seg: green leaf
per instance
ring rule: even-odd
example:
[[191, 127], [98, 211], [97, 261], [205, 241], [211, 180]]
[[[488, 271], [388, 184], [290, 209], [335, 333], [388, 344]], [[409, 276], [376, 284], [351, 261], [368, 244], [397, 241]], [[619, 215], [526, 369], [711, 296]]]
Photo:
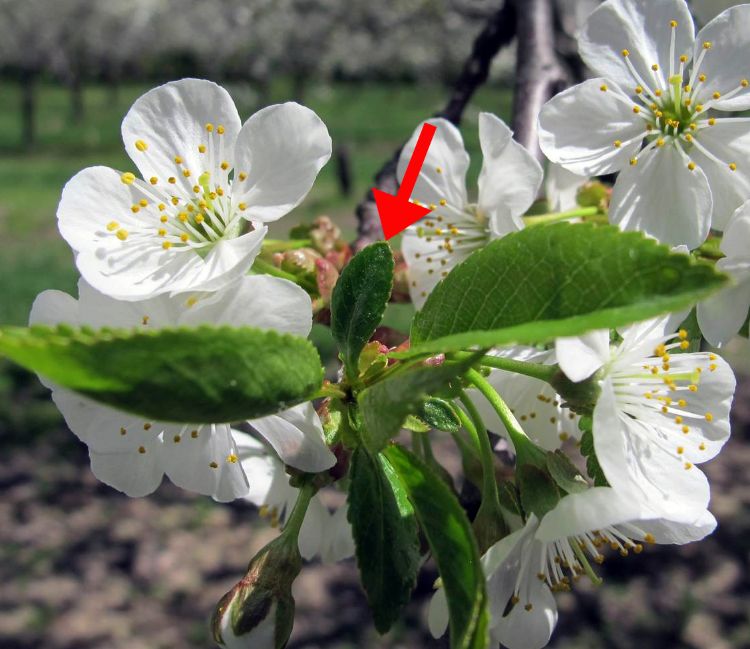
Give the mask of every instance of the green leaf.
[[298, 337], [250, 328], [212, 327], [161, 329], [152, 331], [75, 329], [67, 326], [55, 327], [35, 326], [30, 329], [10, 327], [0, 329], [0, 354], [45, 377], [59, 386], [71, 389], [105, 404], [158, 420], [193, 423], [229, 422], [264, 416], [310, 399], [322, 383], [323, 376], [319, 356], [310, 342]]
[[370, 338], [381, 321], [391, 293], [393, 281], [394, 261], [391, 251], [387, 243], [379, 242], [366, 247], [355, 256], [343, 270], [333, 291], [331, 302], [331, 331], [341, 353], [348, 376], [353, 380], [358, 374], [358, 358], [363, 347]]
[[382, 634], [387, 632], [408, 602], [421, 564], [417, 522], [403, 486], [387, 460], [371, 454], [365, 447], [355, 449], [352, 459], [351, 478], [348, 501], [348, 519], [351, 524], [356, 547], [356, 555], [362, 581], [374, 618], [376, 629]]
[[520, 494], [521, 503], [526, 514], [533, 513], [540, 519], [557, 505], [560, 499], [560, 493], [552, 477], [545, 471], [531, 464], [524, 464], [517, 468], [517, 478]]
[[570, 460], [559, 448], [558, 450], [548, 453], [546, 457], [547, 461], [546, 466], [552, 478], [561, 489], [570, 494], [577, 493], [585, 491], [589, 488], [589, 484]]
[[358, 399], [364, 422], [363, 438], [366, 444], [374, 451], [380, 450], [388, 440], [396, 435], [408, 415], [418, 413], [424, 401], [430, 394], [443, 388], [463, 373], [480, 358], [480, 353], [460, 362], [445, 362], [440, 365], [429, 365], [419, 362], [401, 368], [361, 392]]
[[447, 402], [441, 399], [435, 398], [430, 398], [424, 403], [420, 412], [419, 417], [436, 430], [440, 430], [448, 432], [458, 432], [460, 429], [460, 422], [457, 418], [451, 405]]
[[488, 644], [488, 629], [489, 619], [485, 581], [476, 541], [465, 513], [449, 488], [416, 456], [400, 446], [391, 445], [383, 453], [403, 483], [438, 568], [447, 598], [450, 618], [450, 640], [452, 649], [485, 649]]
[[401, 358], [462, 349], [474, 346], [489, 347], [508, 344], [545, 342], [560, 336], [574, 336], [591, 329], [616, 327], [687, 307], [724, 285], [727, 279], [710, 265], [683, 254], [673, 253], [668, 248], [635, 232], [620, 232], [616, 227], [561, 223], [553, 225], [529, 228], [492, 242], [459, 265], [437, 286], [413, 321], [411, 350], [395, 355]]
[[599, 463], [596, 455], [594, 446], [593, 433], [591, 429], [585, 429], [581, 437], [581, 442], [580, 449], [581, 453], [586, 459], [586, 466], [587, 472], [593, 481], [595, 486], [610, 486]]

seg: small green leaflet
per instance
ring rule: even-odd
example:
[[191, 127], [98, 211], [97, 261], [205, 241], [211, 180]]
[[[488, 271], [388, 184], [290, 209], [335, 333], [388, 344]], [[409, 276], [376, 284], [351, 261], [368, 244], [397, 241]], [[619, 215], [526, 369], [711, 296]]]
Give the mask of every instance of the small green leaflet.
[[486, 649], [489, 643], [488, 632], [489, 618], [485, 580], [475, 539], [466, 515], [455, 497], [445, 483], [417, 457], [402, 447], [393, 444], [385, 450], [384, 454], [403, 484], [438, 568], [447, 598], [450, 618], [450, 645], [452, 649]]
[[331, 302], [331, 331], [342, 355], [347, 374], [352, 381], [358, 374], [358, 358], [363, 348], [381, 322], [391, 293], [393, 281], [394, 261], [390, 248], [386, 242], [378, 242], [367, 247], [355, 255], [342, 272], [333, 291]]
[[401, 368], [361, 392], [359, 396], [359, 403], [364, 421], [363, 439], [370, 449], [376, 451], [381, 449], [387, 441], [398, 433], [407, 415], [418, 414], [424, 400], [431, 394], [447, 386], [452, 380], [461, 375], [481, 357], [480, 353], [465, 360], [457, 362], [444, 362], [440, 365], [429, 365], [419, 362]]
[[268, 415], [310, 399], [322, 383], [323, 374], [318, 353], [310, 342], [299, 337], [246, 327], [240, 328], [203, 326], [196, 328], [164, 329], [144, 331], [35, 326], [31, 328], [8, 327], [0, 329], [0, 354], [64, 387], [111, 406], [158, 420], [191, 423], [215, 423], [236, 421]]
[[617, 327], [687, 307], [723, 286], [728, 279], [710, 265], [683, 254], [673, 253], [665, 246], [634, 232], [621, 232], [616, 227], [561, 223], [553, 225], [529, 228], [492, 242], [459, 265], [435, 288], [421, 311], [416, 314], [411, 329], [412, 349], [393, 356], [403, 358], [469, 348], [474, 346], [489, 347], [508, 344], [545, 342], [560, 336], [577, 335], [592, 329]]
[[371, 454], [365, 447], [360, 446], [353, 453], [350, 479], [348, 519], [351, 525], [356, 547], [356, 555], [362, 581], [373, 615], [376, 628], [380, 634], [386, 633], [398, 618], [403, 608], [409, 601], [421, 563], [419, 548], [418, 528], [412, 507], [408, 500], [402, 484], [387, 460], [380, 456]]

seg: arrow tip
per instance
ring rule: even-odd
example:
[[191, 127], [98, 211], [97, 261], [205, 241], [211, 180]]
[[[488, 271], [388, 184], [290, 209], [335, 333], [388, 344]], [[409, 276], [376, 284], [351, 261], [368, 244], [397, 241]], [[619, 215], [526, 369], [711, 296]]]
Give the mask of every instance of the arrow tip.
[[392, 195], [373, 187], [373, 193], [377, 207], [385, 239], [388, 240], [395, 236], [417, 221], [429, 214], [431, 209], [411, 202], [402, 197]]

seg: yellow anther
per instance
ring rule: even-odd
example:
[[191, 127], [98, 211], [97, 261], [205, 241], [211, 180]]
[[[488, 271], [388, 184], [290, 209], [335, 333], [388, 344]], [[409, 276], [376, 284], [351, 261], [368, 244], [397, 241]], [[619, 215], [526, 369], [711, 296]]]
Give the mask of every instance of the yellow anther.
[[174, 157], [174, 162], [177, 164], [181, 164], [183, 161], [183, 159], [179, 155]]
[[640, 94], [643, 93], [643, 89], [642, 86], [638, 85], [637, 87], [636, 85], [635, 92], [636, 94]]
[[700, 82], [705, 82], [707, 78], [705, 74], [700, 74], [698, 78]]
[[697, 392], [698, 390], [698, 386], [694, 384], [690, 384], [688, 387], [689, 391], [693, 392]]
[[227, 456], [227, 462], [232, 463], [237, 463], [238, 459], [237, 455], [233, 453], [232, 453]]
[[142, 207], [147, 207], [148, 203], [149, 202], [145, 199], [141, 199], [138, 204]]
[[698, 104], [695, 106], [695, 110], [698, 112], [702, 112], [704, 107], [702, 104]]
[[198, 185], [194, 185], [193, 188], [192, 187], [194, 193], [200, 193], [201, 191], [201, 187]]
[[709, 360], [713, 361], [717, 360], [718, 356], [715, 354], [711, 353], [710, 355], [709, 353]]
[[703, 49], [706, 50], [711, 49], [712, 45], [712, 42], [708, 41], [704, 41], [706, 42], [703, 42]]
[[659, 118], [663, 117], [663, 112], [659, 110], [657, 110], [655, 111], [655, 115], [658, 119]]
[[194, 430], [192, 431], [191, 432], [191, 438], [195, 439], [198, 438], [199, 434], [198, 430]]
[[600, 87], [600, 91], [602, 92], [606, 92], [608, 90], [608, 86], [606, 84], [602, 84]]
[[690, 133], [686, 133], [684, 137], [687, 142], [691, 142], [693, 141], [693, 137]]
[[671, 20], [670, 23], [670, 27], [672, 28], [676, 28], [678, 24], [676, 20]]
[[690, 470], [692, 467], [693, 466], [692, 463], [688, 462], [685, 462], [684, 466], [685, 470]]
[[737, 170], [737, 165], [733, 162], [728, 164], [728, 166], [730, 170], [734, 172], [735, 171]]
[[175, 184], [176, 182], [176, 178], [174, 177], [170, 177], [169, 176], [168, 181], [171, 184]]
[[678, 405], [683, 408], [687, 406], [687, 404], [686, 400], [682, 399], [681, 398], [678, 402]]
[[213, 469], [219, 468], [218, 467], [218, 463], [217, 463], [214, 461], [213, 461], [209, 463], [209, 467]]
[[527, 603], [524, 607], [527, 612], [529, 612], [533, 610], [533, 606], [531, 603]]
[[121, 427], [120, 430], [120, 434], [123, 436], [127, 434], [127, 429], [123, 427]]
[[186, 169], [184, 169], [182, 173], [185, 178], [190, 177], [191, 173], [190, 170]]
[[166, 236], [167, 232], [167, 230], [163, 228], [161, 228], [158, 230], [158, 234], [161, 238], [162, 237]]
[[163, 211], [166, 209], [166, 205], [163, 203], [159, 203], [158, 208], [159, 211]]
[[223, 135], [225, 132], [225, 127], [222, 125], [218, 125], [217, 128], [217, 132], [219, 135]]
[[682, 454], [684, 453], [684, 447], [680, 446], [681, 447], [677, 447], [677, 454], [681, 455]]
[[207, 123], [205, 126], [206, 131], [210, 133], [213, 132], [214, 128], [214, 125], [211, 123]]
[[680, 62], [682, 63], [686, 63], [688, 59], [689, 58], [685, 55], [681, 55], [679, 58]]
[[199, 214], [195, 216], [195, 222], [199, 224], [204, 222], [205, 218], [202, 214]]
[[183, 243], [187, 243], [189, 239], [189, 236], [185, 233], [184, 233], [180, 235], [180, 239]]
[[624, 57], [628, 57], [630, 54], [629, 50], [625, 49], [624, 48], [621, 52], [622, 56]]
[[713, 99], [716, 100], [720, 99], [721, 95], [721, 93], [717, 91], [712, 94]]
[[170, 200], [173, 205], [176, 206], [179, 204], [179, 198], [177, 197], [172, 197]]
[[712, 373], [713, 372], [717, 369], [718, 366], [717, 365], [712, 363], [713, 364], [709, 365], [709, 369]]
[[639, 160], [635, 157], [633, 158], [631, 158], [629, 162], [630, 164], [630, 166], [636, 166], [638, 161]]
[[182, 212], [178, 213], [178, 219], [182, 222], [186, 222], [188, 218], [188, 214], [185, 212]]
[[147, 150], [148, 146], [146, 142], [140, 139], [135, 141], [135, 146], [138, 151], [143, 152]]
[[691, 86], [689, 85], [685, 85], [683, 89], [684, 92], [686, 93], [690, 93], [691, 91]]
[[633, 113], [637, 114], [640, 113], [641, 109], [640, 106], [636, 106], [638, 105], [632, 107], [634, 108], [632, 109]]
[[687, 166], [690, 171], [694, 171], [696, 167], [696, 165], [694, 162], [690, 161]]
[[561, 432], [558, 436], [561, 441], [566, 441], [570, 438], [569, 437], [568, 433], [564, 432]]
[[205, 153], [206, 151], [206, 146], [202, 144], [198, 146], [198, 149], [199, 153]]
[[666, 141], [662, 138], [659, 138], [656, 143], [657, 148], [658, 147], [660, 147], [664, 146], [665, 142]]
[[746, 79], [742, 79], [740, 83], [741, 87], [746, 88], [749, 86], [750, 86], [750, 81], [749, 81]]
[[152, 424], [147, 422], [145, 424], [144, 422], [143, 429], [146, 431], [150, 430], [152, 428]]
[[163, 223], [167, 223], [168, 219], [168, 216], [166, 215], [162, 215], [160, 218], [160, 222]]
[[658, 71], [659, 69], [659, 65], [657, 64], [653, 64], [651, 67], [652, 70], [654, 71]]
[[443, 206], [447, 205], [447, 203], [446, 199], [440, 199], [439, 203], [442, 207]]
[[111, 221], [106, 225], [107, 230], [111, 232], [116, 230], [119, 226], [119, 223], [116, 221]]
[[246, 180], [248, 176], [249, 175], [245, 172], [240, 172], [238, 175], [239, 180], [242, 181]]
[[698, 450], [705, 451], [706, 449], [706, 444], [702, 442], [701, 443], [698, 448], [700, 449]]
[[689, 124], [689, 128], [693, 131], [697, 130], [698, 126], [695, 122]]
[[156, 176], [152, 176], [150, 179], [150, 183], [155, 186], [158, 182], [158, 178]]
[[132, 184], [135, 180], [135, 175], [130, 172], [126, 172], [121, 175], [121, 180], [124, 184], [128, 185]]
[[683, 421], [683, 419], [680, 415], [676, 416], [674, 420], [676, 424], [680, 425]]
[[129, 234], [127, 230], [123, 229], [119, 229], [116, 233], [117, 238], [122, 241], [124, 241], [128, 238]]
[[615, 140], [613, 144], [614, 144], [615, 148], [620, 148], [622, 144], [623, 143], [619, 140]]
[[239, 202], [238, 208], [242, 211], [246, 210], [248, 206], [247, 205], [246, 203], [242, 202], [240, 204]]
[[173, 436], [173, 442], [176, 443], [180, 443], [181, 439], [181, 435], [177, 434]]
[[138, 451], [141, 454], [145, 454], [146, 452], [146, 448], [143, 446], [139, 446]]
[[166, 241], [162, 243], [162, 248], [165, 250], [167, 250], [171, 248], [172, 247], [172, 243], [168, 241]]
[[705, 415], [705, 417], [706, 421], [711, 422], [713, 421], [714, 417], [712, 413], [708, 412]]
[[655, 537], [651, 533], [647, 533], [646, 535], [645, 533], [644, 540], [645, 542], [650, 544], [654, 544], [656, 541]]
[[222, 170], [227, 170], [229, 166], [229, 163], [225, 161], [221, 162], [220, 166]]

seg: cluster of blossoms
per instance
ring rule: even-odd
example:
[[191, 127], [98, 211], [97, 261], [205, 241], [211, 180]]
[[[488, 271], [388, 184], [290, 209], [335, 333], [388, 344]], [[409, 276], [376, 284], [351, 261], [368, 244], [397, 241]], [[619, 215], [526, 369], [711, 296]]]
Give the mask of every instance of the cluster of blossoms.
[[[731, 115], [750, 108], [750, 71], [743, 62], [750, 25], [750, 5], [729, 8], [696, 35], [685, 0], [608, 0], [594, 10], [579, 32], [580, 55], [597, 76], [556, 96], [543, 108], [539, 122], [541, 147], [549, 160], [545, 190], [557, 213], [530, 216], [546, 172], [499, 118], [486, 112], [478, 117], [482, 163], [475, 203], [467, 191], [468, 155], [457, 127], [442, 119], [428, 120], [437, 128], [411, 199], [430, 208], [430, 214], [405, 232], [402, 245], [412, 303], [419, 309], [453, 269], [493, 241], [548, 222], [594, 217], [700, 255], [708, 245], [717, 268], [733, 278], [732, 286], [697, 305], [695, 318], [706, 341], [724, 345], [745, 324], [750, 303], [750, 120]], [[554, 592], [568, 590], [584, 575], [598, 583], [596, 567], [609, 553], [638, 554], [649, 544], [683, 544], [703, 538], [714, 530], [708, 480], [698, 466], [717, 455], [730, 435], [729, 413], [736, 383], [731, 368], [719, 355], [693, 346], [700, 336], [680, 327], [689, 314], [683, 311], [614, 330], [595, 331], [540, 347], [518, 346], [493, 349], [464, 374], [459, 398], [442, 402], [476, 441], [483, 471], [482, 504], [474, 523], [488, 595], [491, 640], [511, 649], [539, 649], [548, 643], [558, 618]], [[42, 292], [32, 308], [31, 324], [143, 330], [227, 324], [308, 337], [314, 316], [333, 306], [333, 288], [352, 255], [335, 225], [324, 216], [302, 229], [305, 245], [267, 240], [268, 225], [300, 205], [332, 151], [326, 125], [310, 110], [292, 102], [262, 109], [242, 124], [228, 92], [211, 82], [188, 79], [158, 87], [137, 100], [122, 123], [124, 146], [141, 176], [97, 166], [81, 171], [65, 186], [58, 212], [60, 232], [73, 249], [81, 276], [78, 299], [57, 291]], [[290, 635], [294, 606], [291, 587], [304, 559], [341, 560], [356, 554], [348, 507], [339, 490], [321, 488], [350, 475], [348, 461], [359, 449], [361, 421], [358, 398], [398, 361], [376, 335], [330, 389], [318, 413], [310, 401], [247, 422], [181, 423], [148, 419], [94, 401], [44, 378], [71, 430], [89, 447], [92, 471], [100, 480], [133, 497], [153, 493], [166, 475], [177, 485], [223, 502], [243, 498], [259, 506], [262, 517], [285, 530], [250, 562], [246, 576], [220, 602], [212, 622], [215, 640], [224, 647], [284, 647]], [[565, 487], [553, 487], [533, 510], [520, 477], [500, 500], [487, 429], [500, 436], [498, 446], [516, 457], [516, 472], [551, 478], [553, 462]], [[449, 597], [439, 588], [427, 617], [434, 636], [444, 634], [449, 620]], [[397, 171], [403, 178], [422, 129], [421, 124], [403, 149]], [[619, 173], [611, 191], [591, 177]], [[329, 436], [334, 406], [341, 407], [339, 429]], [[430, 368], [446, 362], [446, 354], [423, 361]], [[724, 230], [720, 248], [705, 243]], [[456, 433], [459, 450], [469, 445]]]
[[[596, 395], [593, 412], [585, 418], [546, 381], [494, 368], [486, 380], [504, 399], [531, 441], [546, 450], [583, 448], [589, 434], [597, 464], [589, 485], [565, 496], [544, 516], [510, 517], [514, 531], [487, 549], [482, 559], [490, 598], [492, 640], [510, 649], [541, 648], [548, 643], [558, 617], [553, 592], [568, 589], [584, 574], [599, 582], [591, 564], [604, 562], [606, 547], [624, 556], [655, 543], [685, 544], [711, 534], [717, 523], [709, 511], [709, 483], [697, 465], [716, 456], [730, 435], [729, 413], [736, 381], [728, 364], [713, 352], [692, 352], [687, 330], [677, 328], [688, 312], [633, 325], [622, 331], [596, 331], [579, 338], [558, 339], [553, 348], [510, 347], [493, 352], [499, 358], [558, 366], [568, 384], [585, 385]], [[729, 8], [695, 34], [689, 8], [683, 0], [607, 0], [592, 12], [580, 31], [579, 44], [582, 59], [597, 77], [556, 95], [542, 110], [539, 122], [541, 148], [550, 162], [547, 182], [548, 204], [572, 216], [585, 215], [586, 182], [590, 177], [620, 172], [610, 195], [602, 196], [610, 221], [625, 230], [636, 230], [683, 250], [699, 248], [712, 231], [724, 231], [718, 268], [732, 276], [733, 285], [697, 306], [698, 323], [705, 338], [716, 346], [728, 342], [747, 320], [750, 303], [750, 176], [750, 120], [731, 114], [750, 108], [747, 58], [750, 5]], [[524, 227], [523, 217], [536, 198], [543, 171], [532, 155], [513, 141], [509, 128], [493, 115], [479, 115], [479, 139], [483, 156], [476, 204], [469, 201], [465, 187], [469, 160], [458, 131], [444, 120], [429, 120], [439, 129], [412, 197], [415, 202], [429, 205], [433, 212], [406, 232], [402, 245], [412, 302], [421, 306], [446, 272], [491, 241]], [[468, 392], [489, 429], [501, 435], [500, 445], [513, 451], [518, 439], [477, 390]], [[446, 596], [439, 589], [430, 606], [429, 625], [436, 638], [447, 629], [448, 611]], [[401, 156], [398, 172], [403, 175], [422, 127], [417, 128]]]

